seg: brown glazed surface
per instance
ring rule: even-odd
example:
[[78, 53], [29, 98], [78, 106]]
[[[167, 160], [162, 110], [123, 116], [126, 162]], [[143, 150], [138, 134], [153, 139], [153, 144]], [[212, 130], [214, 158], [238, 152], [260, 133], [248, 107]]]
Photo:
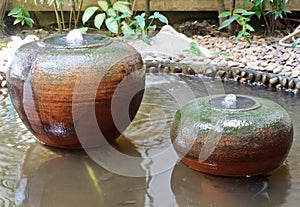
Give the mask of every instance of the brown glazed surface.
[[[186, 105], [177, 112], [171, 130], [171, 138], [176, 151], [184, 163], [191, 168], [205, 173], [224, 176], [251, 176], [266, 173], [282, 165], [287, 156], [293, 141], [293, 129], [291, 121], [284, 109], [277, 104], [272, 105], [271, 101], [263, 99], [255, 98], [261, 102], [261, 106], [254, 110], [235, 112], [225, 112], [216, 111], [207, 105], [206, 101], [196, 100]], [[215, 114], [221, 122], [222, 131], [219, 135], [220, 137], [209, 136], [210, 126], [214, 125], [211, 119]], [[209, 154], [203, 159], [203, 154]]]
[[[123, 42], [114, 40], [110, 44], [98, 47], [83, 49], [59, 49], [44, 47], [40, 46], [38, 42], [29, 43], [20, 48], [16, 53], [12, 64], [7, 75], [9, 92], [15, 107], [20, 117], [28, 129], [41, 141], [47, 145], [62, 148], [67, 148], [74, 149], [83, 147], [77, 136], [76, 127], [80, 126], [80, 129], [86, 129], [85, 137], [79, 137], [86, 142], [85, 146], [94, 147], [100, 145], [105, 140], [101, 140], [101, 136], [93, 131], [95, 127], [91, 128], [95, 122], [92, 116], [96, 116], [96, 121], [103, 135], [108, 142], [114, 141], [126, 128], [134, 117], [140, 105], [143, 95], [145, 83], [145, 76], [142, 67], [142, 60], [140, 55], [131, 47]], [[115, 126], [112, 114], [113, 109], [114, 114], [118, 114], [117, 118], [121, 125]], [[126, 106], [126, 101], [129, 97], [133, 99]], [[117, 88], [119, 93], [115, 93]]]

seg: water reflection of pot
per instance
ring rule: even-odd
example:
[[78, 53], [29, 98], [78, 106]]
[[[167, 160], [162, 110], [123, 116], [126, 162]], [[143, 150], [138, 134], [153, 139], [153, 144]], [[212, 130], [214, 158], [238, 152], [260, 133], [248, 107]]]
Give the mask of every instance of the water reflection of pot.
[[[95, 163], [82, 150], [74, 151], [70, 151], [48, 148], [38, 144], [32, 144], [27, 154], [21, 169], [21, 181], [16, 191], [16, 199], [22, 206], [43, 207], [63, 206], [68, 207], [83, 206], [87, 207], [102, 206], [119, 206], [133, 204], [139, 206], [143, 206], [144, 202], [145, 188], [145, 178], [134, 178], [116, 175], [106, 170]], [[124, 145], [131, 144], [126, 140], [121, 138]], [[131, 153], [137, 155], [137, 152], [133, 150]]]
[[[83, 35], [84, 45], [73, 44], [69, 45], [65, 43], [65, 35], [46, 38], [41, 41], [29, 43], [21, 47], [16, 53], [12, 64], [7, 74], [8, 88], [15, 107], [22, 120], [30, 131], [40, 140], [48, 145], [63, 148], [81, 148], [75, 128], [87, 129], [94, 124], [93, 115], [105, 138], [110, 142], [116, 139], [126, 128], [135, 115], [142, 99], [145, 80], [144, 72], [142, 70], [142, 59], [135, 49], [123, 42], [96, 35]], [[86, 145], [94, 146], [99, 144], [99, 134], [90, 133], [85, 139]], [[118, 115], [119, 126], [116, 126], [113, 119], [112, 110]], [[122, 87], [119, 93], [115, 93], [117, 87]], [[133, 99], [126, 105], [128, 97]]]
[[243, 207], [263, 206], [267, 207], [272, 206], [280, 206], [285, 202], [288, 191], [291, 186], [290, 176], [288, 168], [284, 165], [277, 169], [269, 176], [256, 176], [249, 178], [235, 178], [221, 177], [200, 173], [190, 169], [181, 162], [175, 166], [172, 173], [171, 184], [172, 190], [176, 198], [176, 200], [179, 206], [188, 206], [192, 207], [205, 206], [245, 206]]

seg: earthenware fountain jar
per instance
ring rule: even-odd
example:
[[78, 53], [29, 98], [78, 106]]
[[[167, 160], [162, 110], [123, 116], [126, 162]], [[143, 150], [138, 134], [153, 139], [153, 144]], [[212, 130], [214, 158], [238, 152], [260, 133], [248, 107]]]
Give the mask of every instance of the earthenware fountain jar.
[[175, 150], [181, 158], [183, 162], [191, 168], [205, 173], [224, 176], [249, 176], [261, 174], [268, 172], [280, 166], [286, 158], [290, 149], [293, 139], [293, 130], [292, 123], [286, 111], [279, 105], [269, 100], [261, 98], [230, 94], [230, 95], [209, 96], [191, 101], [178, 110], [175, 116], [173, 124], [171, 128], [171, 137]]
[[[7, 75], [9, 93], [15, 108], [25, 125], [38, 139], [47, 145], [62, 148], [81, 148], [83, 141], [85, 146], [92, 147], [100, 145], [105, 140], [112, 142], [124, 131], [134, 117], [142, 100], [145, 83], [145, 75], [142, 69], [142, 60], [140, 54], [133, 48], [124, 42], [93, 34], [82, 35], [77, 31], [73, 31], [67, 35], [61, 35], [50, 37], [24, 45], [16, 53]], [[101, 133], [94, 133], [95, 128], [99, 127]], [[78, 132], [83, 136], [78, 138]], [[86, 130], [83, 134], [79, 131]], [[106, 139], [101, 140], [102, 136]]]

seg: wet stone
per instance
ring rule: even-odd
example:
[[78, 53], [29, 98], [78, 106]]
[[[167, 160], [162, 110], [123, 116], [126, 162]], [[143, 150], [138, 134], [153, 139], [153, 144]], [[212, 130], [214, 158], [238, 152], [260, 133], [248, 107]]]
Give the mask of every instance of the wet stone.
[[178, 66], [175, 66], [172, 70], [173, 73], [182, 73], [182, 68]]
[[295, 87], [295, 81], [294, 80], [290, 80], [288, 84], [288, 88], [290, 89], [294, 89]]
[[267, 75], [263, 75], [262, 78], [262, 83], [266, 85], [270, 84], [269, 83], [269, 77]]
[[229, 78], [229, 79], [233, 77], [232, 72], [231, 70], [227, 70], [226, 73], [226, 77]]
[[163, 72], [165, 73], [169, 73], [170, 72], [170, 68], [168, 67], [164, 67]]
[[242, 71], [241, 74], [242, 79], [243, 78], [247, 76], [247, 72], [246, 71]]
[[222, 78], [225, 76], [226, 72], [223, 70], [219, 70], [217, 73], [218, 76]]
[[278, 84], [274, 87], [278, 90], [281, 90], [282, 89], [282, 85], [280, 84]]
[[190, 67], [189, 66], [186, 70], [186, 73], [190, 75], [195, 75], [195, 71]]
[[262, 80], [262, 76], [261, 73], [257, 73], [255, 77], [255, 81], [258, 82], [260, 82]]
[[1, 82], [1, 87], [4, 88], [8, 87], [7, 86], [7, 82], [8, 81], [4, 80]]
[[296, 89], [300, 90], [300, 82], [299, 80], [296, 84]]
[[276, 85], [279, 81], [278, 77], [274, 77], [270, 79], [269, 82], [271, 85]]
[[159, 71], [160, 70], [156, 67], [150, 67], [149, 70], [150, 73], [158, 73]]
[[282, 81], [282, 85], [284, 88], [288, 88], [288, 82], [289, 82], [288, 78], [284, 78]]
[[254, 73], [249, 73], [248, 76], [248, 80], [252, 82], [255, 80], [255, 76]]

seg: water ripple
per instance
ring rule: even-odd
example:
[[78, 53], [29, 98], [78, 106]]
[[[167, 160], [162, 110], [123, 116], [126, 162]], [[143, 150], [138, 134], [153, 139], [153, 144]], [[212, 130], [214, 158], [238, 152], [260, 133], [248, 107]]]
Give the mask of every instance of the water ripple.
[[17, 181], [19, 177], [19, 168], [22, 163], [24, 155], [29, 143], [34, 142], [33, 136], [31, 135], [18, 117], [11, 103], [9, 98], [6, 96], [0, 96], [0, 137], [1, 141], [0, 150], [0, 197], [0, 206], [8, 207], [15, 206], [14, 199], [15, 189], [17, 185]]

